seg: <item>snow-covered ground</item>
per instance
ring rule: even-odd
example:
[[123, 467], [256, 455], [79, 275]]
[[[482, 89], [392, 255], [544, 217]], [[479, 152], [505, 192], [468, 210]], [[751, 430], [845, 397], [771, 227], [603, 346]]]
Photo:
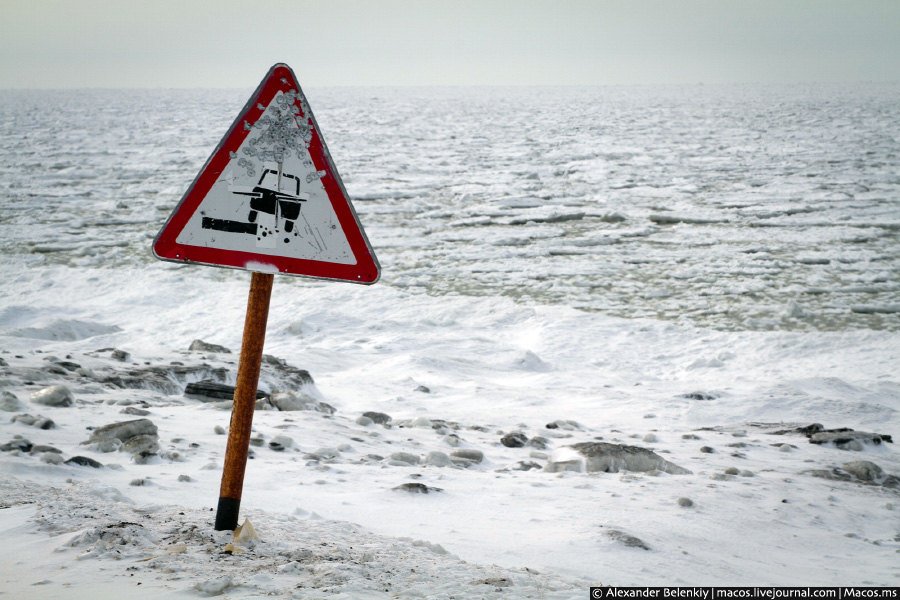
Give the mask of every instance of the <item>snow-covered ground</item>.
[[[326, 90], [307, 94], [385, 273], [373, 287], [276, 278], [264, 352], [285, 362], [266, 362], [260, 388], [303, 392], [320, 411], [258, 410], [241, 507], [260, 537], [235, 543], [246, 552], [224, 553], [232, 535], [212, 529], [230, 413], [226, 404], [183, 395], [187, 382], [218, 377], [233, 385], [250, 277], [245, 272], [160, 263], [149, 256], [150, 241], [246, 97], [248, 91], [0, 92], [0, 386], [5, 393], [0, 422], [0, 522], [4, 543], [0, 590], [11, 597], [164, 597], [293, 595], [299, 598], [484, 597], [583, 598], [589, 585], [898, 585], [900, 539], [900, 457], [894, 443], [814, 444], [795, 428], [812, 425], [900, 436], [900, 271], [899, 87], [687, 88]], [[643, 471], [596, 472], [568, 446], [586, 441], [646, 447], [690, 474]], [[144, 457], [88, 441], [99, 426], [136, 419], [151, 420], [159, 448]], [[69, 388], [73, 404], [50, 407], [31, 394], [58, 384]], [[391, 416], [388, 426], [359, 419], [368, 410]], [[188, 350], [195, 338], [233, 351]], [[509, 448], [500, 439], [519, 431], [527, 445]], [[290, 366], [308, 371], [315, 383], [302, 384]], [[101, 468], [59, 462], [92, 458]], [[420, 483], [428, 494], [393, 488]]]

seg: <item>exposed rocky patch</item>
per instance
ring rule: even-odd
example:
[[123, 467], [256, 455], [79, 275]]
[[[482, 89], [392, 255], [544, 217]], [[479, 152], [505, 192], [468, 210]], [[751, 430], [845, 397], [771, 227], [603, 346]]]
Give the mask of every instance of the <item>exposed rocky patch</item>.
[[543, 468], [541, 464], [533, 461], [518, 461], [512, 465], [500, 470], [501, 472], [516, 471], [521, 471], [540, 470]]
[[231, 350], [226, 347], [219, 345], [205, 342], [199, 339], [195, 339], [189, 346], [189, 351], [193, 351], [211, 353], [219, 353], [230, 354]]
[[[267, 403], [276, 409], [282, 411], [312, 411], [330, 415], [335, 413], [336, 409], [328, 403], [320, 401], [311, 395], [298, 391], [286, 391], [286, 392], [274, 391], [267, 399], [263, 401], [263, 404]], [[259, 402], [257, 408], [260, 408]]]
[[696, 391], [683, 394], [679, 394], [678, 397], [683, 398], [694, 400], [705, 401], [709, 401], [717, 399], [723, 396], [722, 394], [713, 392]]
[[393, 420], [390, 416], [384, 413], [372, 411], [367, 411], [369, 412], [364, 412], [362, 416], [370, 419], [373, 423], [382, 425], [390, 423]]
[[849, 430], [843, 430], [841, 431], [824, 431], [811, 435], [809, 439], [810, 443], [815, 444], [827, 444], [841, 450], [862, 451], [866, 445], [877, 446], [885, 442], [892, 443], [891, 436], [887, 435], [865, 432]]
[[134, 461], [140, 464], [145, 463], [157, 455], [159, 448], [157, 426], [147, 418], [109, 424], [93, 430], [89, 439], [81, 444], [101, 453], [118, 451], [130, 453]]
[[308, 371], [290, 365], [283, 359], [263, 353], [261, 367], [261, 379], [268, 380], [272, 380], [272, 387], [280, 389], [300, 389], [307, 385], [314, 384], [314, 380]]
[[[204, 381], [192, 382], [187, 384], [184, 391], [184, 396], [190, 398], [206, 402], [234, 399], [235, 386], [230, 385], [212, 380], [202, 380]], [[257, 390], [256, 395], [257, 400], [267, 397], [268, 393], [262, 390]]]
[[481, 450], [473, 449], [458, 449], [450, 452], [450, 459], [453, 465], [467, 468], [480, 463], [484, 460], [484, 454]]
[[126, 452], [132, 454], [140, 454], [144, 453], [149, 454], [157, 453], [160, 448], [157, 436], [143, 434], [141, 435], [136, 435], [124, 441], [117, 449], [121, 452]]
[[4, 390], [0, 393], [0, 411], [9, 412], [15, 412], [23, 409], [24, 407], [16, 395], [8, 391]]
[[6, 443], [0, 445], [0, 451], [5, 452], [30, 452], [33, 446], [32, 442], [20, 436], [15, 436], [13, 439]]
[[649, 551], [650, 547], [642, 540], [634, 536], [620, 530], [610, 529], [605, 532], [609, 538], [627, 547], [637, 548]]
[[93, 430], [88, 441], [90, 443], [110, 439], [118, 439], [123, 442], [137, 435], [143, 435], [158, 436], [158, 430], [156, 425], [148, 419], [137, 419], [128, 421], [109, 424], [97, 428]]
[[71, 406], [75, 403], [75, 399], [72, 393], [66, 386], [60, 385], [54, 385], [37, 391], [31, 394], [30, 399], [32, 403], [58, 407], [66, 407]]
[[55, 428], [56, 426], [53, 420], [39, 415], [35, 417], [29, 414], [20, 414], [13, 417], [11, 421], [45, 430]]
[[228, 370], [223, 367], [214, 367], [204, 364], [193, 366], [177, 364], [165, 366], [150, 366], [138, 367], [116, 371], [112, 374], [102, 374], [96, 377], [97, 382], [111, 387], [127, 389], [141, 389], [157, 391], [167, 395], [181, 394], [184, 390], [187, 383], [201, 381], [224, 383], [228, 377]]
[[411, 466], [418, 465], [420, 461], [419, 456], [408, 452], [395, 452], [390, 455], [388, 464], [395, 466]]
[[573, 471], [582, 472], [606, 472], [613, 473], [621, 471], [649, 472], [658, 471], [675, 475], [690, 474], [690, 470], [681, 467], [664, 459], [657, 454], [647, 449], [634, 446], [601, 442], [586, 442], [561, 447], [553, 452], [545, 469], [549, 472]]
[[421, 483], [405, 483], [391, 489], [395, 491], [403, 491], [411, 493], [417, 493], [426, 494], [430, 492], [437, 492], [444, 491], [440, 488], [427, 486]]
[[527, 437], [524, 433], [516, 431], [518, 432], [512, 432], [505, 435], [500, 440], [502, 445], [511, 448], [517, 448], [524, 447], [528, 441]]
[[271, 439], [268, 445], [271, 450], [278, 451], [283, 451], [294, 446], [294, 440], [288, 436], [284, 435], [277, 435]]
[[843, 464], [841, 468], [835, 467], [828, 469], [815, 469], [807, 472], [815, 477], [839, 481], [854, 482], [865, 485], [871, 485], [894, 489], [900, 488], [900, 477], [886, 473], [881, 467], [872, 461], [851, 461]]
[[526, 441], [526, 446], [536, 448], [534, 449], [542, 450], [547, 448], [550, 442], [547, 438], [540, 436], [535, 436]]
[[571, 431], [576, 431], [584, 428], [577, 421], [571, 420], [556, 420], [551, 422], [550, 422], [545, 425], [546, 429], [561, 429]]
[[103, 467], [103, 465], [97, 461], [88, 457], [80, 456], [75, 456], [65, 461], [64, 460], [64, 464], [69, 465], [86, 466], [84, 467], [98, 468], [98, 469]]
[[851, 461], [843, 464], [843, 469], [861, 481], [866, 481], [881, 482], [888, 477], [888, 476], [880, 466], [870, 461]]
[[[878, 445], [884, 442], [893, 443], [892, 436], [888, 434], [863, 432], [857, 431], [851, 428], [843, 427], [827, 429], [820, 423], [813, 423], [807, 425], [773, 431], [770, 434], [777, 435], [799, 434], [807, 437], [812, 444], [829, 444], [839, 449], [850, 450], [861, 450], [865, 444]], [[751, 424], [758, 426], [765, 426], [768, 424]]]

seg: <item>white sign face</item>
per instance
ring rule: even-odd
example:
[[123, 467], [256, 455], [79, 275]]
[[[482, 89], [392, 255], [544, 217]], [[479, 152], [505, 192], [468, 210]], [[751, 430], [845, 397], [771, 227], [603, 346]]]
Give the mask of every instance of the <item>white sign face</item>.
[[279, 90], [256, 123], [245, 123], [250, 132], [237, 151], [230, 153], [230, 161], [176, 239], [178, 244], [247, 252], [256, 254], [321, 261], [342, 264], [355, 264], [356, 260], [320, 179], [326, 173], [317, 171], [303, 140], [312, 128], [309, 117], [300, 117], [292, 112], [295, 98]]

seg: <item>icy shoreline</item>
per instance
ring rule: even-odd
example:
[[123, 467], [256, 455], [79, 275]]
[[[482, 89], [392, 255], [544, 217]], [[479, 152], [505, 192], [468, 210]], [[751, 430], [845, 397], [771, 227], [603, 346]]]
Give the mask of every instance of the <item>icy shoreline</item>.
[[[266, 352], [310, 373], [319, 399], [337, 412], [260, 410], [253, 419], [261, 445], [253, 447], [242, 507], [262, 533], [291, 516], [354, 523], [375, 535], [427, 541], [474, 565], [497, 564], [504, 573], [522, 573], [522, 568], [584, 584], [567, 597], [580, 596], [589, 584], [827, 584], [892, 585], [900, 574], [895, 564], [898, 491], [847, 473], [845, 463], [871, 460], [888, 475], [900, 475], [900, 462], [893, 444], [865, 445], [859, 452], [811, 443], [803, 434], [774, 432], [813, 423], [897, 436], [898, 389], [893, 370], [900, 347], [890, 332], [798, 333], [712, 332], [650, 321], [618, 320], [558, 307], [523, 307], [507, 299], [430, 298], [381, 287], [276, 285]], [[194, 337], [237, 350], [244, 282], [195, 279], [186, 289], [183, 270], [164, 274], [147, 287], [121, 270], [109, 282], [58, 279], [49, 298], [34, 278], [18, 287], [30, 305], [7, 304], [2, 343], [3, 385], [22, 405], [0, 422], [0, 444], [20, 437], [60, 449], [65, 460], [80, 454], [108, 466], [101, 468], [49, 464], [26, 452], [0, 452], [0, 472], [19, 481], [57, 488], [99, 486], [133, 500], [135, 506], [173, 506], [203, 517], [216, 502], [229, 410], [182, 394], [186, 379], [171, 389], [117, 387], [111, 383], [142, 370], [203, 367], [233, 383], [237, 355], [187, 350]], [[554, 452], [571, 445], [596, 441], [648, 448], [692, 474], [640, 472], [599, 473], [545, 469]], [[158, 426], [159, 456], [141, 464], [127, 452], [104, 453], [83, 445], [96, 427], [142, 417]], [[29, 395], [54, 383], [70, 386], [75, 405], [56, 407], [34, 404]], [[459, 448], [483, 453], [481, 463], [438, 466], [425, 460], [434, 451], [449, 456]], [[546, 448], [506, 446], [501, 439], [514, 432], [546, 439]], [[271, 364], [263, 374], [264, 390], [290, 386]], [[11, 419], [22, 413], [54, 421], [49, 430]], [[391, 428], [359, 419], [368, 410], [392, 416]], [[406, 483], [441, 489], [427, 495], [394, 489]], [[63, 361], [90, 370], [87, 378], [58, 364]], [[78, 563], [78, 569], [110, 567], [99, 560]], [[58, 297], [93, 298], [63, 307]], [[355, 306], [363, 306], [379, 319], [361, 319]], [[293, 444], [276, 449], [270, 443], [285, 435]], [[166, 550], [159, 545], [140, 549], [148, 556]], [[624, 543], [633, 537], [648, 549]], [[178, 305], [161, 301], [179, 294]], [[809, 548], [845, 548], [810, 553]], [[293, 306], [313, 307], [298, 315]], [[212, 298], [217, 310], [204, 311]]]

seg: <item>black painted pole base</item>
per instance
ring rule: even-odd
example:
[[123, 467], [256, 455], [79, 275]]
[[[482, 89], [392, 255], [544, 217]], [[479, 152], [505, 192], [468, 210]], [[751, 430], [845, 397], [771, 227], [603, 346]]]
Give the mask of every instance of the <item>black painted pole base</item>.
[[238, 525], [240, 503], [240, 499], [220, 497], [219, 499], [215, 523], [215, 530], [219, 531], [226, 530], [235, 530]]

